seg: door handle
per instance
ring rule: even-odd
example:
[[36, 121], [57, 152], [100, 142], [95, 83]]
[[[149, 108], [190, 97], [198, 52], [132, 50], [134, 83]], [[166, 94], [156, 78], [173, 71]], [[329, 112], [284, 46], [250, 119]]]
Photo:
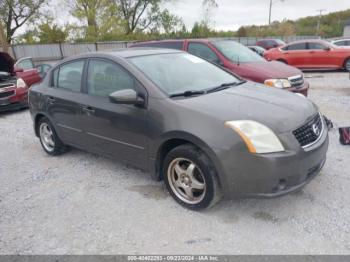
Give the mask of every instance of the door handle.
[[48, 102], [51, 104], [55, 102], [57, 100], [55, 98], [50, 96], [49, 98], [48, 96]]
[[82, 109], [83, 112], [90, 114], [95, 113], [95, 111], [92, 107], [88, 106], [83, 106]]

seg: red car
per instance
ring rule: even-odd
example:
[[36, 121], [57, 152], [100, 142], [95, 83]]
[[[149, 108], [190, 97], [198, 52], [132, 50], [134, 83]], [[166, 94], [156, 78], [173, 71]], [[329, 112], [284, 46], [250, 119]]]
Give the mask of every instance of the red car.
[[264, 39], [256, 42], [256, 45], [261, 47], [267, 50], [278, 47], [283, 46], [286, 44], [285, 42], [279, 39]]
[[350, 71], [350, 49], [338, 47], [332, 43], [322, 40], [309, 40], [305, 41], [299, 41], [291, 43], [279, 48], [270, 49], [264, 53], [264, 57], [268, 60], [275, 60], [280, 61], [293, 66], [303, 69], [345, 69]]
[[0, 51], [0, 111], [5, 111], [7, 110], [24, 108], [28, 107], [28, 90], [31, 85], [41, 81], [38, 71], [34, 67], [32, 60], [30, 58], [26, 58], [19, 60], [15, 65], [13, 58], [6, 53]]
[[274, 87], [288, 90], [294, 92], [303, 94], [307, 96], [309, 87], [309, 83], [304, 80], [303, 73], [298, 69], [275, 61], [269, 62], [248, 48], [232, 40], [218, 40], [196, 39], [191, 39], [187, 40], [176, 40], [154, 41], [133, 44], [131, 47], [153, 47], [173, 49], [183, 50], [212, 62], [221, 66], [245, 79], [264, 84], [270, 87]]

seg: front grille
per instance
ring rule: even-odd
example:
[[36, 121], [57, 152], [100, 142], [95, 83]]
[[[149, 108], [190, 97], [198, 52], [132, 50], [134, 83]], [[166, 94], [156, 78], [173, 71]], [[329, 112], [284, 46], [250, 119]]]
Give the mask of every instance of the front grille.
[[[16, 86], [12, 83], [1, 83], [0, 86], [0, 88], [14, 87]], [[1, 93], [1, 88], [0, 91]]]
[[299, 75], [297, 76], [289, 77], [288, 79], [290, 82], [292, 87], [296, 88], [300, 88], [303, 87], [304, 83], [304, 79], [303, 75]]
[[15, 94], [15, 90], [12, 90], [10, 91], [1, 92], [0, 95], [0, 100], [2, 98], [6, 98], [14, 95]]
[[323, 131], [323, 126], [321, 116], [319, 113], [308, 122], [301, 127], [292, 132], [302, 147], [306, 147], [311, 145], [312, 144], [322, 135]]

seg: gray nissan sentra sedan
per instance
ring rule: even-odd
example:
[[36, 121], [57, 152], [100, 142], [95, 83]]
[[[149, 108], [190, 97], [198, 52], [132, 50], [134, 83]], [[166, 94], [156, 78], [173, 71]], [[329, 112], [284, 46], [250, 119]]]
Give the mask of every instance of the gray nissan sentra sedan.
[[277, 197], [299, 189], [319, 173], [325, 162], [328, 145], [328, 132], [321, 114], [311, 101], [299, 95], [266, 87], [262, 85], [245, 81], [213, 64], [184, 52], [172, 50], [140, 48], [136, 49], [84, 54], [65, 60], [50, 70], [42, 83], [31, 88], [29, 96], [30, 111], [34, 122], [34, 128], [44, 150], [51, 155], [61, 154], [70, 146], [96, 153], [128, 163], [150, 172], [154, 179], [163, 180], [172, 197], [183, 206], [192, 209], [202, 209], [215, 204], [222, 196], [226, 198], [243, 197]]

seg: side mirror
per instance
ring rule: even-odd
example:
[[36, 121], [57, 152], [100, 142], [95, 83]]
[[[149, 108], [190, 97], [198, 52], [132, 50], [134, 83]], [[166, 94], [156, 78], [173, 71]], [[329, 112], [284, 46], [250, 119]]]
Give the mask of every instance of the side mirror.
[[326, 47], [322, 50], [329, 51], [331, 50], [331, 48], [327, 46], [328, 47]]
[[24, 70], [21, 68], [15, 67], [14, 70], [15, 73], [23, 72]]
[[145, 100], [141, 97], [139, 96], [135, 90], [131, 89], [126, 89], [124, 90], [116, 91], [109, 95], [109, 98], [112, 103], [121, 104], [126, 104], [133, 105], [142, 106], [145, 104]]

